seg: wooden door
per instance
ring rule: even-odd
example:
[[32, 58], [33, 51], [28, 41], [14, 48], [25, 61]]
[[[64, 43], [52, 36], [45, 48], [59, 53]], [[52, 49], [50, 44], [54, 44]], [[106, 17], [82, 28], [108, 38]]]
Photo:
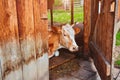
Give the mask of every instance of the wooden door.
[[36, 48], [36, 56], [37, 72], [37, 77], [38, 79], [36, 80], [49, 80], [49, 70], [48, 65], [49, 67], [48, 63], [49, 65], [48, 57], [48, 53], [47, 55], [48, 49], [48, 29], [47, 14], [47, 0], [33, 0], [34, 6], [34, 18], [35, 34], [35, 40], [36, 44], [35, 42]]
[[22, 56], [23, 70], [23, 80], [47, 80], [49, 79], [48, 62], [47, 47], [48, 37], [47, 33], [48, 29], [47, 16], [47, 0], [17, 0], [17, 4], [18, 22], [19, 28], [20, 44]]
[[113, 38], [114, 26], [115, 10], [115, 0], [92, 0], [91, 3], [91, 30], [90, 37], [89, 46], [91, 53], [92, 56], [96, 67], [102, 80], [111, 80], [111, 72], [112, 62], [112, 58], [113, 42]]
[[0, 0], [0, 72], [1, 70], [0, 75], [1, 73], [0, 77], [0, 80], [22, 80], [22, 71], [21, 58], [20, 47], [19, 42], [18, 27], [17, 17], [16, 6], [16, 0]]
[[48, 33], [47, 13], [47, 0], [0, 0], [0, 80], [49, 80], [48, 56], [47, 51], [48, 53]]

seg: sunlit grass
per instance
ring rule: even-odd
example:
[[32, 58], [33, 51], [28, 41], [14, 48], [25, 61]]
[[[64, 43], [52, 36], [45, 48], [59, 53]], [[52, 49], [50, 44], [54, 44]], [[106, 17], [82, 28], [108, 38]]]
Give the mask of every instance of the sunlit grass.
[[[66, 11], [62, 9], [63, 10], [53, 10], [53, 20], [54, 22], [65, 23], [70, 23], [71, 19], [71, 14], [70, 10], [68, 11]], [[78, 8], [74, 8], [74, 22], [83, 22], [83, 7], [76, 7]], [[50, 13], [48, 13], [48, 18], [50, 21]]]
[[120, 60], [116, 60], [118, 61], [115, 61], [115, 65], [120, 66]]
[[118, 32], [116, 36], [116, 46], [120, 46], [120, 32]]

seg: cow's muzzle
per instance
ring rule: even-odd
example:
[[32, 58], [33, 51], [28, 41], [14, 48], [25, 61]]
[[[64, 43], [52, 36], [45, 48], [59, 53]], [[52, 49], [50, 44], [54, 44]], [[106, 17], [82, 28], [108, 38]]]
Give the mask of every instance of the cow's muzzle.
[[78, 51], [79, 49], [79, 47], [77, 46], [72, 46], [72, 48], [71, 46], [69, 50], [72, 52]]

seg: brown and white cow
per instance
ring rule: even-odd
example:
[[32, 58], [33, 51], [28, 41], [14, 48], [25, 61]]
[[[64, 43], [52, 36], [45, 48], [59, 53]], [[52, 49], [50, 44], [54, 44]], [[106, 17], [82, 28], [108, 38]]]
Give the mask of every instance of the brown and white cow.
[[71, 25], [67, 24], [61, 27], [52, 27], [52, 30], [48, 32], [49, 34], [49, 43], [48, 41], [49, 47], [49, 58], [50, 58], [55, 55], [55, 56], [59, 56], [59, 51], [57, 50], [61, 48], [65, 48], [69, 49], [69, 51], [73, 52], [78, 50], [78, 46], [75, 41], [75, 34], [79, 33], [80, 31], [81, 30], [77, 27], [72, 27]]

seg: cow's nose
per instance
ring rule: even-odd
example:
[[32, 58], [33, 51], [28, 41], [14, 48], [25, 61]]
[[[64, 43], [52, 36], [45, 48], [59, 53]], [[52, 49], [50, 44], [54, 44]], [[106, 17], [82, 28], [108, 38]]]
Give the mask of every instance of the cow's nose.
[[73, 46], [73, 51], [78, 51], [78, 46]]

